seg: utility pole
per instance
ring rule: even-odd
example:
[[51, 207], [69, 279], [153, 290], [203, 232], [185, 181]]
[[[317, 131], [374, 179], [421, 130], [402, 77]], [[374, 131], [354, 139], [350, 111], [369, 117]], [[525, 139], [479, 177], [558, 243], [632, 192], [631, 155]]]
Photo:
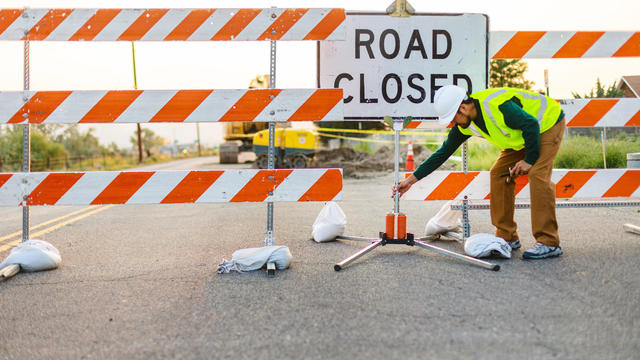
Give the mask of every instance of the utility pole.
[[[141, 127], [140, 123], [137, 123], [137, 133], [138, 155], [138, 162], [142, 164], [143, 158], [142, 144], [141, 133]], [[133, 76], [134, 84], [134, 89], [136, 90], [138, 89], [137, 84], [137, 74], [136, 70], [135, 51], [134, 43], [133, 41], [131, 42], [132, 50]]]
[[197, 147], [198, 157], [200, 157], [202, 156], [201, 152], [200, 135], [199, 123], [196, 123], [197, 139]]

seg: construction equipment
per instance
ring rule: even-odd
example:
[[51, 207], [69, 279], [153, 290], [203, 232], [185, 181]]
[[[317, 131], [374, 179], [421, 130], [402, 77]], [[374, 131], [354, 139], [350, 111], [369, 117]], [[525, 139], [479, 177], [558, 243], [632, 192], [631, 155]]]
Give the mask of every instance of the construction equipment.
[[[277, 128], [275, 131], [275, 166], [279, 168], [306, 168], [315, 154], [317, 141], [316, 136], [311, 130], [306, 129], [284, 128]], [[256, 155], [255, 167], [263, 169], [267, 168], [268, 162], [267, 156], [268, 144], [268, 130], [261, 130], [253, 136], [253, 150]]]
[[[253, 135], [257, 132], [268, 128], [268, 122], [227, 122], [225, 125], [224, 143], [220, 145], [220, 163], [238, 163], [238, 153], [242, 151], [252, 151], [252, 145]], [[250, 83], [249, 89], [265, 89], [269, 88], [269, 74], [257, 75]]]

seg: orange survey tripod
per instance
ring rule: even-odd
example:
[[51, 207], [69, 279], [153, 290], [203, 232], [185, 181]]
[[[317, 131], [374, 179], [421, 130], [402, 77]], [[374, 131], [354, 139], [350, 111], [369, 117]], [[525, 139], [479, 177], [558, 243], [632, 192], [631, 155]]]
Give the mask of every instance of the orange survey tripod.
[[[340, 262], [334, 265], [334, 270], [339, 271], [352, 262], [379, 246], [384, 246], [388, 244], [402, 244], [410, 246], [417, 246], [479, 266], [488, 269], [496, 271], [500, 269], [499, 265], [491, 263], [434, 246], [424, 241], [438, 239], [440, 235], [431, 236], [417, 239], [414, 239], [414, 234], [406, 232], [406, 216], [399, 212], [399, 193], [396, 191], [394, 197], [394, 211], [386, 215], [386, 221], [385, 232], [380, 232], [378, 238], [370, 238], [347, 236], [337, 236], [336, 239], [347, 240], [367, 241], [371, 243], [366, 247]], [[403, 119], [392, 119], [389, 117], [385, 117], [386, 122], [392, 122], [392, 126], [394, 131], [395, 149], [395, 181], [394, 183], [396, 190], [399, 183], [399, 132], [410, 122], [411, 118]]]

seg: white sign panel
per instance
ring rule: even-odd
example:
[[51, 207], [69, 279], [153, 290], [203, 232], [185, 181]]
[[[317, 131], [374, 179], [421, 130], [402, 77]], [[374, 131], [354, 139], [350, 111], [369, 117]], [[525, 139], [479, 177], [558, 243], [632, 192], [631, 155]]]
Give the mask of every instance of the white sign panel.
[[433, 107], [433, 95], [438, 88], [448, 84], [457, 84], [472, 92], [484, 89], [487, 83], [488, 59], [488, 18], [482, 14], [417, 14], [407, 18], [392, 17], [385, 14], [358, 14], [348, 13], [346, 21], [347, 36], [345, 41], [327, 41], [319, 43], [319, 88], [344, 88], [344, 120], [380, 119], [385, 116], [400, 117], [412, 116], [415, 120], [428, 120], [436, 117]]

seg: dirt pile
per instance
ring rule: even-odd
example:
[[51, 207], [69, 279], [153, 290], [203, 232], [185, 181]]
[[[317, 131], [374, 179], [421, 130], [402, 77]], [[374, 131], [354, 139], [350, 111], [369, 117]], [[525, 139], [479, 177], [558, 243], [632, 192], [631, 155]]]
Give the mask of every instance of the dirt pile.
[[[368, 177], [380, 173], [394, 172], [394, 151], [393, 147], [383, 146], [374, 153], [371, 154], [354, 150], [350, 148], [342, 148], [331, 150], [321, 150], [317, 152], [311, 164], [312, 168], [343, 168], [343, 177], [354, 178]], [[421, 145], [413, 145], [414, 159], [416, 166], [422, 163], [433, 152]], [[400, 170], [404, 172], [407, 153], [406, 146], [402, 146], [400, 154]], [[454, 167], [446, 162], [441, 168], [448, 169]]]

